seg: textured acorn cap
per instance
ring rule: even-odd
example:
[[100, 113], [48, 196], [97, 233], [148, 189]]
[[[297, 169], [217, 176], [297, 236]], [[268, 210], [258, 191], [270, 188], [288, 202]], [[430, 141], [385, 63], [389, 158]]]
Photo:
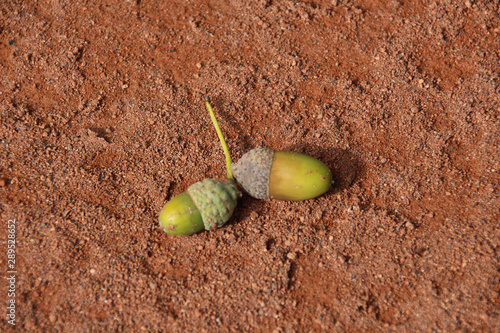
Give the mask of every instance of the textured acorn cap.
[[274, 151], [268, 148], [255, 148], [243, 155], [239, 161], [231, 165], [231, 170], [234, 176], [244, 189], [252, 196], [259, 199], [270, 199], [269, 187], [270, 173], [273, 161]]
[[236, 206], [239, 192], [233, 180], [223, 182], [217, 179], [207, 178], [192, 185], [188, 188], [187, 192], [191, 197], [196, 206], [199, 210], [206, 230], [212, 230], [220, 227], [226, 223], [232, 215]]

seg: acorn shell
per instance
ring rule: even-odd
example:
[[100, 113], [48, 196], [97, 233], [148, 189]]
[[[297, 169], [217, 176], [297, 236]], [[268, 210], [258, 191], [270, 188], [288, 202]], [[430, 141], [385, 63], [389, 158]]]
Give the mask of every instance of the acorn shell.
[[176, 196], [166, 203], [159, 216], [159, 221], [165, 232], [174, 235], [190, 235], [204, 230], [204, 226], [201, 214], [199, 210], [194, 203], [190, 195], [186, 191]]
[[235, 209], [239, 192], [234, 182], [230, 180], [226, 182], [209, 178], [198, 182], [190, 186], [187, 191], [171, 199], [164, 207], [160, 213], [159, 222], [166, 232], [173, 235], [190, 235], [204, 230], [212, 230], [220, 227], [228, 221]]
[[332, 175], [328, 167], [322, 162], [314, 158], [304, 154], [286, 151], [276, 151], [266, 148], [255, 148], [247, 153], [236, 163], [232, 164], [231, 170], [238, 183], [252, 196], [259, 199], [268, 199], [270, 198], [282, 200], [297, 201], [311, 199], [323, 194], [330, 188], [332, 180]]

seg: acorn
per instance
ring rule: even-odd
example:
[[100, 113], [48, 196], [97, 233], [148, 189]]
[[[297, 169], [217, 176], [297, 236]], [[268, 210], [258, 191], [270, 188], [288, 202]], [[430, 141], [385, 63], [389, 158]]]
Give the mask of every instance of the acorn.
[[332, 174], [328, 167], [322, 162], [310, 156], [299, 153], [287, 151], [277, 151], [267, 148], [255, 148], [243, 155], [239, 161], [231, 165], [231, 169], [235, 179], [244, 189], [248, 193], [252, 196], [259, 199], [274, 199], [292, 201], [298, 201], [305, 200], [317, 197], [328, 191], [332, 182]]
[[160, 224], [168, 234], [177, 235], [190, 235], [205, 230], [213, 230], [222, 226], [229, 220], [233, 213], [237, 203], [237, 199], [240, 193], [236, 185], [230, 168], [232, 163], [228, 148], [215, 116], [212, 107], [207, 100], [206, 105], [222, 145], [226, 157], [227, 173], [228, 180], [224, 182], [217, 179], [209, 178], [198, 182], [188, 187], [187, 191], [172, 198], [164, 207], [160, 213], [159, 218]]

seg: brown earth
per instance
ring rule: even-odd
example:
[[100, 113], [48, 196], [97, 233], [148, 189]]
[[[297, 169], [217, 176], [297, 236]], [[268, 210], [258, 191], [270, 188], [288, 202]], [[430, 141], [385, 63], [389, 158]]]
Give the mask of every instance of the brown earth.
[[[500, 1], [386, 1], [382, 0], [284, 1], [274, 0], [246, 1], [123, 1], [31, 1], [11, 0], [0, 3], [0, 155], [1, 277], [8, 277], [8, 220], [16, 219], [15, 297], [8, 297], [9, 282], [2, 278], [0, 331], [13, 330], [7, 319], [7, 301], [15, 299], [16, 329], [29, 332], [155, 331], [229, 332], [233, 331], [298, 332], [392, 331], [405, 332], [500, 331], [499, 263], [500, 171]], [[158, 228], [158, 213], [170, 198], [186, 190], [189, 185], [206, 177], [225, 179], [225, 159], [202, 100], [210, 95], [234, 160], [257, 145], [306, 153], [324, 161], [334, 172], [335, 185], [325, 196], [302, 202], [259, 201], [244, 194], [227, 227], [186, 237], [171, 237]]]

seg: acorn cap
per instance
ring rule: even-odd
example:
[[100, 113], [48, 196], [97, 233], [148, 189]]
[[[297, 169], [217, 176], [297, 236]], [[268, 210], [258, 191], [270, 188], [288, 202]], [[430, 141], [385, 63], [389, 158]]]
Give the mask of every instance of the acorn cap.
[[272, 149], [266, 148], [255, 148], [243, 155], [239, 161], [231, 165], [231, 170], [238, 183], [252, 196], [259, 199], [266, 199], [270, 198], [269, 188], [270, 178], [270, 174], [273, 160], [274, 152]]
[[231, 217], [236, 206], [239, 193], [234, 181], [230, 180], [223, 182], [217, 179], [207, 178], [190, 186], [187, 190], [193, 201], [199, 210], [206, 230], [212, 230], [220, 227], [226, 223]]

